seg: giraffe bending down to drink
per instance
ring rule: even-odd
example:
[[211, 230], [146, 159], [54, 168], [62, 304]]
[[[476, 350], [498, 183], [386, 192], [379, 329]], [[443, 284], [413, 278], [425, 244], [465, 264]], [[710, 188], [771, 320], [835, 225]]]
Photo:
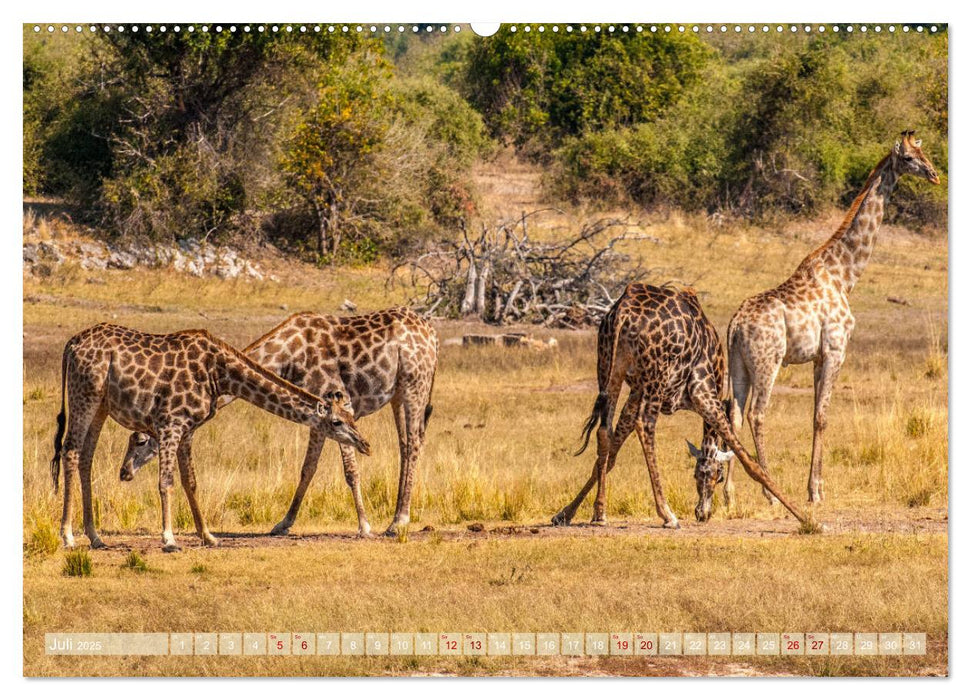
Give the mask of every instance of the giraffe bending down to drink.
[[[173, 535], [170, 500], [176, 463], [200, 538], [208, 545], [218, 544], [206, 526], [195, 496], [196, 482], [191, 459], [192, 433], [213, 415], [220, 395], [236, 396], [285, 419], [309, 426], [368, 455], [370, 447], [357, 430], [345, 396], [335, 392], [319, 398], [270, 372], [204, 330], [189, 330], [163, 335], [149, 334], [110, 324], [100, 324], [82, 331], [66, 343], [62, 358], [62, 403], [57, 423], [51, 474], [56, 493], [64, 450], [64, 503], [60, 533], [65, 547], [72, 547], [72, 486], [76, 474], [80, 473], [84, 529], [93, 548], [104, 546], [95, 529], [92, 506], [91, 469], [93, 456], [105, 419], [109, 416], [125, 427], [152, 435], [160, 446], [159, 488], [163, 527], [163, 550], [168, 552], [180, 549]], [[65, 414], [65, 397], [70, 411]]]
[[[828, 240], [804, 259], [790, 278], [777, 287], [744, 300], [728, 326], [729, 376], [735, 407], [732, 420], [738, 430], [750, 396], [747, 418], [752, 431], [760, 467], [768, 471], [764, 435], [764, 423], [774, 383], [781, 366], [813, 362], [815, 402], [813, 440], [808, 492], [810, 502], [822, 501], [822, 476], [823, 438], [832, 391], [846, 355], [847, 344], [855, 323], [847, 298], [861, 276], [870, 258], [887, 203], [897, 181], [902, 175], [914, 175], [935, 184], [940, 182], [936, 169], [921, 149], [921, 141], [913, 138], [914, 131], [905, 131], [889, 153], [872, 171], [839, 228]], [[730, 463], [725, 484], [726, 501], [730, 506], [735, 498]], [[764, 492], [772, 503], [772, 495]]]
[[[416, 465], [424, 441], [426, 425], [432, 411], [430, 400], [437, 365], [438, 347], [437, 333], [428, 322], [409, 309], [395, 308], [369, 314], [346, 317], [301, 313], [293, 315], [242, 351], [252, 360], [317, 396], [337, 390], [348, 396], [356, 419], [372, 414], [390, 402], [393, 409], [399, 441], [400, 469], [396, 513], [386, 534], [393, 534], [409, 522], [411, 493]], [[323, 431], [312, 429], [298, 485], [287, 515], [271, 530], [274, 535], [286, 534], [294, 523], [303, 499], [317, 468], [326, 435]], [[148, 435], [136, 433], [131, 436], [120, 474], [121, 480], [131, 480], [137, 470], [157, 454], [157, 442]], [[354, 449], [340, 445], [345, 478], [354, 499], [361, 537], [369, 535], [371, 528], [365, 513]], [[218, 407], [228, 403], [224, 397]]]
[[[685, 409], [697, 412], [705, 420], [701, 447], [688, 446], [696, 461], [694, 474], [699, 499], [694, 513], [699, 522], [710, 519], [714, 489], [722, 480], [724, 463], [737, 455], [749, 475], [778, 497], [801, 523], [806, 520], [800, 511], [794, 508], [738, 442], [729, 419], [725, 359], [718, 333], [704, 314], [694, 291], [632, 283], [601, 321], [598, 337], [598, 396], [584, 431], [584, 442], [577, 455], [585, 450], [592, 432], [597, 429], [597, 457], [592, 474], [575, 499], [553, 518], [553, 525], [568, 525], [595, 483], [597, 487], [592, 523], [605, 524], [606, 477], [614, 466], [618, 452], [632, 431], [636, 431], [642, 446], [654, 493], [656, 509], [666, 528], [679, 528], [679, 521], [665, 500], [655, 460], [655, 429], [658, 416]], [[631, 392], [614, 428], [612, 423], [623, 383], [628, 383]], [[731, 451], [722, 451], [720, 441]]]

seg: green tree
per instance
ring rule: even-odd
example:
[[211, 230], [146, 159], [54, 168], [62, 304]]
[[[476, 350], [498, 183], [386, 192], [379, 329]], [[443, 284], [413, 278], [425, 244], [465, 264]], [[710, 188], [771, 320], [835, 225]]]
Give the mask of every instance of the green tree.
[[544, 147], [587, 131], [631, 125], [651, 119], [679, 99], [684, 90], [700, 80], [711, 52], [693, 35], [635, 32], [608, 35], [591, 29], [587, 31], [530, 33], [503, 30], [488, 38], [477, 38], [470, 48], [463, 89], [469, 102], [481, 112], [493, 135], [521, 147], [535, 139]]
[[390, 75], [390, 66], [383, 58], [367, 52], [353, 61], [334, 66], [319, 79], [316, 103], [306, 114], [287, 145], [281, 166], [294, 190], [306, 200], [316, 214], [318, 226], [317, 245], [321, 255], [337, 255], [345, 229], [361, 228], [368, 218], [366, 212], [375, 202], [367, 185], [376, 174], [377, 158], [391, 127], [393, 99], [387, 85]]

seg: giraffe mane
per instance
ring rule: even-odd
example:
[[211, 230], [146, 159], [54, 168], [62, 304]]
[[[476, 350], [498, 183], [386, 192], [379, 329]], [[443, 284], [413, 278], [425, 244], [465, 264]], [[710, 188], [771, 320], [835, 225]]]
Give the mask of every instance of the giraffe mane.
[[842, 238], [854, 223], [861, 207], [872, 188], [878, 174], [883, 168], [890, 158], [892, 154], [888, 153], [871, 171], [863, 187], [852, 203], [846, 215], [835, 233], [809, 255], [807, 259], [813, 257], [834, 242]]
[[209, 338], [223, 350], [232, 355], [250, 369], [278, 387], [291, 391], [307, 401], [320, 402], [321, 398], [292, 383], [276, 374], [269, 371], [229, 344], [213, 336], [207, 332], [203, 331]]
[[305, 312], [292, 313], [291, 315], [245, 347], [241, 352], [245, 353], [255, 348], [263, 343], [276, 334], [280, 329], [282, 327], [290, 323], [299, 316], [308, 316], [313, 315], [312, 312]]

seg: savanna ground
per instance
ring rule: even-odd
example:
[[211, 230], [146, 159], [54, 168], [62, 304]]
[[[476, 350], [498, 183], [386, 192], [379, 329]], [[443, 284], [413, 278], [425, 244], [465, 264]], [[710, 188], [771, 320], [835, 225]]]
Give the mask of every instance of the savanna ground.
[[[595, 396], [595, 333], [524, 329], [560, 344], [547, 352], [462, 347], [453, 341], [481, 325], [437, 322], [443, 341], [427, 442], [416, 480], [410, 532], [396, 539], [357, 540], [353, 507], [333, 444], [328, 445], [291, 537], [263, 538], [288, 507], [305, 449], [306, 431], [237, 401], [197, 433], [194, 452], [203, 509], [222, 547], [200, 548], [181, 492], [176, 510], [182, 553], [162, 555], [155, 468], [147, 466], [132, 484], [117, 480], [127, 433], [109, 420], [93, 464], [96, 513], [108, 550], [93, 551], [90, 578], [65, 577], [56, 535], [60, 504], [49, 478], [62, 346], [77, 330], [105, 320], [158, 332], [201, 326], [241, 347], [297, 309], [334, 313], [346, 297], [366, 311], [406, 301], [403, 290], [385, 288], [386, 268], [320, 270], [279, 263], [280, 282], [224, 281], [157, 271], [90, 271], [67, 267], [46, 278], [24, 277], [24, 672], [28, 675], [696, 675], [942, 675], [948, 669], [947, 408], [947, 240], [885, 226], [870, 266], [851, 298], [858, 324], [832, 405], [824, 460], [825, 502], [815, 510], [826, 531], [803, 536], [786, 512], [768, 505], [753, 482], [740, 472], [736, 513], [718, 507], [712, 521], [701, 526], [693, 520], [694, 485], [684, 439], [700, 440], [701, 420], [687, 412], [660, 421], [658, 456], [663, 482], [683, 529], [661, 530], [637, 440], [627, 443], [609, 483], [608, 528], [546, 526], [588, 476], [594, 455], [571, 456]], [[929, 653], [922, 657], [845, 657], [611, 658], [45, 657], [41, 648], [47, 631], [673, 631], [926, 631]], [[643, 226], [659, 242], [633, 241], [630, 251], [643, 257], [651, 282], [680, 281], [698, 288], [708, 317], [723, 331], [742, 298], [780, 282], [840, 221], [834, 215], [773, 230], [671, 217]], [[811, 443], [812, 371], [805, 366], [783, 369], [773, 397], [768, 436], [772, 473], [786, 492], [804, 501]], [[390, 522], [397, 485], [397, 442], [391, 415], [384, 411], [361, 422], [374, 453], [361, 461], [367, 508], [375, 531]], [[501, 174], [479, 173], [483, 197], [511, 215], [529, 207], [534, 174], [505, 165]], [[572, 211], [545, 218], [549, 236], [593, 214]], [[130, 549], [140, 552], [148, 570], [124, 567]], [[589, 500], [575, 522], [590, 518]]]

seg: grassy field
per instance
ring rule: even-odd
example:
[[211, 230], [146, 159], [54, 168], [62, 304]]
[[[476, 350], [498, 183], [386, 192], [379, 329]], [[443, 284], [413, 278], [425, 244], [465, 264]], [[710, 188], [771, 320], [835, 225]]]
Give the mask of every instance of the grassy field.
[[[187, 504], [179, 493], [176, 512], [183, 554], [162, 556], [156, 470], [147, 467], [132, 484], [117, 480], [127, 433], [109, 421], [94, 461], [94, 488], [99, 526], [112, 550], [92, 553], [94, 572], [88, 580], [62, 577], [63, 554], [55, 548], [60, 499], [53, 494], [48, 471], [59, 393], [60, 356], [65, 340], [84, 327], [106, 319], [154, 332], [201, 326], [241, 347], [296, 310], [334, 312], [346, 297], [367, 310], [404, 302], [404, 291], [386, 288], [382, 268], [321, 272], [290, 265], [275, 283], [197, 279], [160, 271], [90, 271], [65, 267], [53, 277], [24, 280], [24, 661], [27, 674], [404, 674], [437, 672], [467, 674], [660, 674], [681, 673], [910, 674], [947, 672], [947, 240], [927, 239], [887, 226], [852, 301], [857, 324], [830, 413], [823, 472], [826, 499], [815, 514], [830, 530], [815, 536], [798, 535], [795, 521], [769, 506], [744, 473], [737, 478], [739, 509], [729, 517], [720, 507], [708, 525], [693, 524], [694, 484], [683, 439], [700, 440], [701, 420], [688, 412], [660, 421], [657, 456], [669, 501], [686, 528], [673, 536], [660, 532], [641, 451], [634, 439], [625, 446], [612, 478], [607, 513], [613, 525], [604, 537], [589, 527], [508, 537], [489, 531], [499, 526], [544, 525], [575, 493], [590, 472], [593, 455], [571, 456], [595, 395], [595, 332], [527, 330], [560, 343], [547, 352], [462, 347], [453, 341], [479, 326], [457, 322], [438, 323], [443, 342], [427, 446], [419, 465], [410, 536], [399, 541], [358, 541], [337, 536], [356, 531], [353, 507], [334, 445], [329, 445], [292, 533], [329, 536], [199, 550]], [[44, 631], [176, 630], [203, 631], [448, 631], [814, 631], [927, 631], [932, 652], [919, 659], [632, 660], [610, 659], [559, 660], [85, 659], [49, 659], [40, 652]], [[834, 216], [773, 231], [673, 218], [643, 227], [656, 240], [631, 243], [655, 283], [678, 280], [696, 286], [708, 315], [721, 330], [744, 297], [778, 283], [840, 220]], [[197, 433], [194, 452], [202, 504], [212, 529], [225, 537], [267, 532], [288, 507], [305, 449], [306, 431], [237, 401]], [[772, 473], [786, 492], [804, 501], [811, 443], [812, 370], [805, 365], [782, 370], [767, 425]], [[374, 450], [361, 460], [366, 504], [375, 530], [390, 522], [397, 485], [397, 444], [391, 414], [382, 412], [360, 423]], [[121, 567], [129, 546], [144, 551], [150, 571], [139, 574]], [[549, 236], [571, 220], [559, 213], [547, 222]], [[485, 533], [475, 537], [465, 529], [472, 522], [486, 523]], [[590, 501], [576, 519], [590, 518]]]

